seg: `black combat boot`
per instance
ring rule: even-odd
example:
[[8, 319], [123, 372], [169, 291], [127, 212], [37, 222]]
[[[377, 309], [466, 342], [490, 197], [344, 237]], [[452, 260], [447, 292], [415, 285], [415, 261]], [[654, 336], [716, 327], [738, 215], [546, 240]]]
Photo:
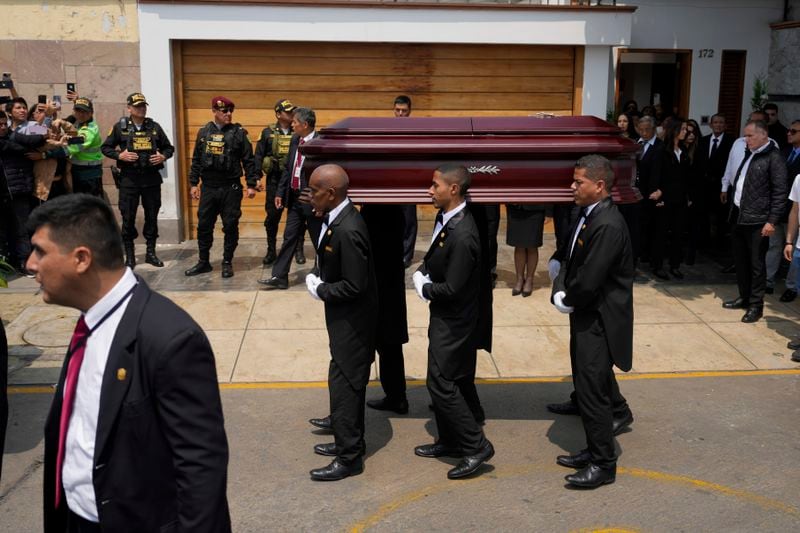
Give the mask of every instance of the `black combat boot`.
[[155, 241], [148, 241], [146, 245], [146, 249], [145, 262], [156, 267], [163, 267], [164, 263], [156, 256], [156, 250], [155, 252], [156, 245]]
[[273, 264], [277, 258], [276, 249], [273, 245], [273, 247], [268, 247], [267, 253], [262, 261], [262, 265], [269, 266]]
[[125, 265], [130, 268], [134, 270], [136, 264], [135, 253], [135, 248], [133, 242], [124, 242], [125, 260]]

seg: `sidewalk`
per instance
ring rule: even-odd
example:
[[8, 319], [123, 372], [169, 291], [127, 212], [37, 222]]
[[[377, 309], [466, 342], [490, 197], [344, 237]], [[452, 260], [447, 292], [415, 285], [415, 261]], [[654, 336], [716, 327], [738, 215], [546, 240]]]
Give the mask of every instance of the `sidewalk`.
[[[135, 269], [151, 286], [185, 308], [206, 331], [216, 355], [220, 383], [325, 381], [329, 356], [322, 304], [309, 298], [303, 280], [314, 260], [301, 267], [293, 264], [288, 291], [262, 291], [256, 280], [269, 274], [269, 269], [262, 270], [261, 259], [265, 251], [262, 239], [242, 239], [234, 259], [235, 277], [223, 281], [219, 270], [221, 239], [216, 239], [212, 257], [214, 272], [187, 279], [182, 272], [196, 262], [196, 241], [159, 247], [159, 255], [167, 265], [161, 269], [142, 264]], [[701, 255], [696, 266], [681, 268], [687, 277], [681, 281], [636, 283], [635, 292], [634, 373], [798, 368], [785, 344], [791, 336], [800, 333], [800, 302], [781, 303], [782, 283], [767, 298], [764, 319], [752, 325], [740, 323], [742, 312], [722, 309], [721, 302], [736, 295], [735, 276], [719, 274], [719, 265]], [[549, 304], [550, 285], [545, 266], [555, 244], [551, 232], [545, 235], [532, 297], [510, 296], [514, 278], [512, 249], [505, 245], [505, 230], [499, 232], [498, 281], [494, 294], [494, 353], [479, 352], [478, 377], [489, 379], [569, 375], [568, 319]], [[55, 383], [78, 311], [43, 304], [33, 280], [21, 278], [12, 281], [8, 290], [0, 290], [0, 313], [6, 325], [10, 349], [10, 385]], [[416, 379], [425, 379], [428, 311], [413, 290], [411, 275], [424, 254], [429, 221], [421, 221], [415, 263], [406, 273], [410, 341], [404, 348], [407, 376]], [[311, 245], [306, 241], [306, 256], [311, 257]], [[137, 249], [139, 262], [143, 261], [143, 249]], [[375, 364], [372, 377], [378, 378]]]

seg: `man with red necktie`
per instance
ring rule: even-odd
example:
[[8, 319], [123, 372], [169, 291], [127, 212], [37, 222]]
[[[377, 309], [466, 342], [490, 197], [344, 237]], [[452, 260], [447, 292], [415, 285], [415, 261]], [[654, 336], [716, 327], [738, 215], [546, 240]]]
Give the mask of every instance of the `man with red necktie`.
[[180, 531], [227, 533], [231, 528], [226, 494], [228, 450], [213, 352], [201, 328], [178, 306], [151, 290], [124, 265], [120, 231], [110, 207], [102, 200], [83, 193], [59, 197], [37, 208], [28, 220], [33, 251], [26, 264], [41, 286], [44, 302], [75, 308], [82, 312], [72, 338], [45, 427], [44, 494], [44, 532], [49, 533]]

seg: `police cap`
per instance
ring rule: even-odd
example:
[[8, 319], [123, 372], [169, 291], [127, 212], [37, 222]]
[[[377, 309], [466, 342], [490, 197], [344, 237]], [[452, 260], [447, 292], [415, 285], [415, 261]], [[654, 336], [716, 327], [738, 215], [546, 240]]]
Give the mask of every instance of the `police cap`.
[[229, 99], [223, 96], [217, 96], [211, 99], [211, 103], [212, 109], [224, 111], [230, 109], [232, 110], [235, 106], [233, 102]]
[[145, 105], [149, 105], [145, 97], [141, 92], [137, 92], [130, 94], [127, 98], [127, 105], [134, 106]]
[[276, 103], [274, 108], [276, 113], [287, 112], [291, 113], [296, 107], [287, 99], [281, 99]]
[[78, 97], [74, 102], [74, 109], [81, 110], [89, 112], [93, 112], [93, 105], [91, 100], [85, 97]]

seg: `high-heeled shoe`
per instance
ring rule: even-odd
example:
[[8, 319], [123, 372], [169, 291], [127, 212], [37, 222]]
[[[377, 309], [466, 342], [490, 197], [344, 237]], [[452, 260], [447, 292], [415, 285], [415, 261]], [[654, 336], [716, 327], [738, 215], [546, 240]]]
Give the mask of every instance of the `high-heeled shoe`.
[[533, 291], [533, 278], [526, 278], [522, 289], [521, 293], [523, 297], [530, 297]]
[[524, 279], [520, 278], [518, 278], [516, 283], [514, 287], [512, 289], [512, 296], [516, 296], [522, 293]]

